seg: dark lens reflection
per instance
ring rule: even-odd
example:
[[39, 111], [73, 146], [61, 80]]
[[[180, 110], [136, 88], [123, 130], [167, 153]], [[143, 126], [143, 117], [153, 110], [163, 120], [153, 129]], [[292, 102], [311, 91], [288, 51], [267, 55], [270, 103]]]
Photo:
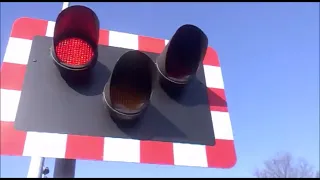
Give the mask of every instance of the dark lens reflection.
[[110, 98], [113, 108], [121, 112], [126, 113], [138, 113], [141, 109], [145, 103], [149, 101], [152, 90], [152, 73], [154, 64], [150, 58], [142, 52], [136, 51], [130, 51], [122, 56], [117, 63], [114, 70], [112, 77], [110, 89]]

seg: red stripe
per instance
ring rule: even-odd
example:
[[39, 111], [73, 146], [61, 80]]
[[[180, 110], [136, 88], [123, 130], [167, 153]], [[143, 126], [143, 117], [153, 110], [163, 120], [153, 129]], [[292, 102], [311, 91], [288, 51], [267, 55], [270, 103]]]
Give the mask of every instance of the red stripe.
[[24, 148], [24, 146], [26, 138], [26, 132], [22, 131], [18, 131], [14, 129], [14, 123], [12, 122], [7, 122], [1, 121], [0, 124], [1, 129], [0, 154], [3, 155], [9, 155], [22, 156]]
[[73, 159], [84, 159], [99, 160], [103, 160], [104, 140], [104, 138], [100, 137], [81, 136], [77, 135], [68, 135], [67, 141], [66, 154], [66, 158]]
[[109, 43], [109, 31], [100, 29], [99, 36], [99, 44], [102, 45], [108, 45]]
[[205, 65], [220, 66], [219, 59], [218, 61], [218, 56], [216, 52], [213, 48], [209, 47], [208, 46], [207, 50], [203, 63]]
[[228, 112], [227, 104], [226, 99], [225, 93], [224, 89], [208, 88], [207, 90], [209, 103], [211, 112], [212, 111], [217, 111]]
[[140, 141], [140, 161], [141, 163], [160, 164], [173, 165], [174, 163], [173, 147], [173, 143], [169, 142], [146, 141]]
[[233, 167], [236, 163], [236, 155], [235, 151], [234, 142], [233, 140], [226, 140], [216, 139], [216, 144], [213, 146], [206, 146], [207, 158], [208, 163], [208, 167], [223, 168], [229, 168]]
[[19, 92], [22, 88], [24, 77], [26, 70], [26, 65], [16, 64], [12, 63], [8, 63], [4, 62], [2, 65], [0, 74], [1, 78], [1, 83], [0, 85], [2, 89], [19, 90]]
[[37, 35], [41, 36], [45, 36], [46, 34], [47, 27], [48, 21], [39, 19], [37, 19], [22, 17], [23, 18], [16, 19], [13, 25], [11, 33], [11, 37], [27, 39], [32, 40], [34, 36], [38, 36]]
[[144, 51], [156, 53], [161, 53], [163, 50], [165, 46], [165, 41], [161, 39], [154, 38], [142, 36], [138, 36], [138, 40], [139, 48], [140, 51]]

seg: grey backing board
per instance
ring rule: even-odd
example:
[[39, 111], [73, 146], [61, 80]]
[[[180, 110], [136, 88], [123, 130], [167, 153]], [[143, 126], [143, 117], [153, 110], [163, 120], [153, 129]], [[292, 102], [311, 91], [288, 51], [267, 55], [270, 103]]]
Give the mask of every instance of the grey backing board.
[[[198, 69], [197, 76], [186, 88], [184, 96], [178, 101], [171, 98], [167, 95], [157, 83], [154, 89], [151, 104], [141, 120], [135, 128], [127, 129], [120, 128], [112, 121], [104, 107], [102, 100], [102, 90], [109, 77], [116, 62], [128, 49], [99, 45], [99, 52], [98, 61], [94, 68], [93, 82], [85, 87], [77, 88], [71, 87], [62, 78], [50, 55], [50, 50], [52, 43], [52, 38], [48, 37], [36, 36], [33, 41], [24, 81], [21, 97], [15, 122], [15, 127], [19, 130], [41, 132], [92, 136], [124, 138], [159, 141], [187, 143], [193, 144], [214, 145], [214, 135], [212, 122], [208, 102], [207, 89], [205, 83], [204, 70], [202, 66]], [[151, 59], [155, 60], [158, 55], [155, 53], [145, 52]]]

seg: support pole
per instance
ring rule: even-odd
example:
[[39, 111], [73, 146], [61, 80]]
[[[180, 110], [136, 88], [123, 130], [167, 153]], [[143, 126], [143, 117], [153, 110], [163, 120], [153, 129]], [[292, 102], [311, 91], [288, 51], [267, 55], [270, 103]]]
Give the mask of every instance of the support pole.
[[55, 161], [54, 173], [53, 177], [56, 178], [74, 178], [75, 172], [76, 160], [72, 159], [60, 159], [56, 158]]
[[[56, 178], [74, 178], [75, 172], [75, 170], [76, 160], [70, 159], [63, 159], [56, 158], [55, 160], [55, 164], [53, 177]], [[60, 10], [63, 10], [69, 7], [69, 2], [63, 2], [62, 9]]]
[[69, 2], [63, 2], [62, 10], [63, 10], [68, 7], [69, 7]]
[[42, 157], [31, 157], [31, 159], [28, 172], [27, 178], [42, 178], [42, 175], [43, 167], [45, 159]]

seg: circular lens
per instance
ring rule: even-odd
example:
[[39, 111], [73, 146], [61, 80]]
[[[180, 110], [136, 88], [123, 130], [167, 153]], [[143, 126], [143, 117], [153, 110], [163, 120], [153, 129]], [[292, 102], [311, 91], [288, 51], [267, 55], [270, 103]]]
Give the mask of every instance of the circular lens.
[[187, 81], [193, 72], [193, 69], [184, 64], [179, 64], [175, 62], [177, 61], [171, 60], [173, 61], [168, 61], [167, 64], [166, 68], [167, 74], [170, 78], [171, 79], [177, 81]]
[[73, 37], [71, 38], [63, 39], [62, 41], [58, 42], [58, 43], [55, 48], [55, 52], [57, 57], [60, 61], [61, 63], [72, 66], [81, 66], [85, 65], [89, 62], [90, 62], [94, 55], [94, 53], [93, 49], [90, 44], [89, 44], [85, 41], [79, 38], [75, 38]]
[[147, 93], [134, 87], [130, 86], [130, 84], [120, 84], [118, 85], [113, 85], [110, 89], [110, 93], [112, 94], [111, 99], [113, 107], [117, 110], [121, 112], [128, 113], [135, 113], [139, 112], [144, 104], [148, 99], [149, 98]]

